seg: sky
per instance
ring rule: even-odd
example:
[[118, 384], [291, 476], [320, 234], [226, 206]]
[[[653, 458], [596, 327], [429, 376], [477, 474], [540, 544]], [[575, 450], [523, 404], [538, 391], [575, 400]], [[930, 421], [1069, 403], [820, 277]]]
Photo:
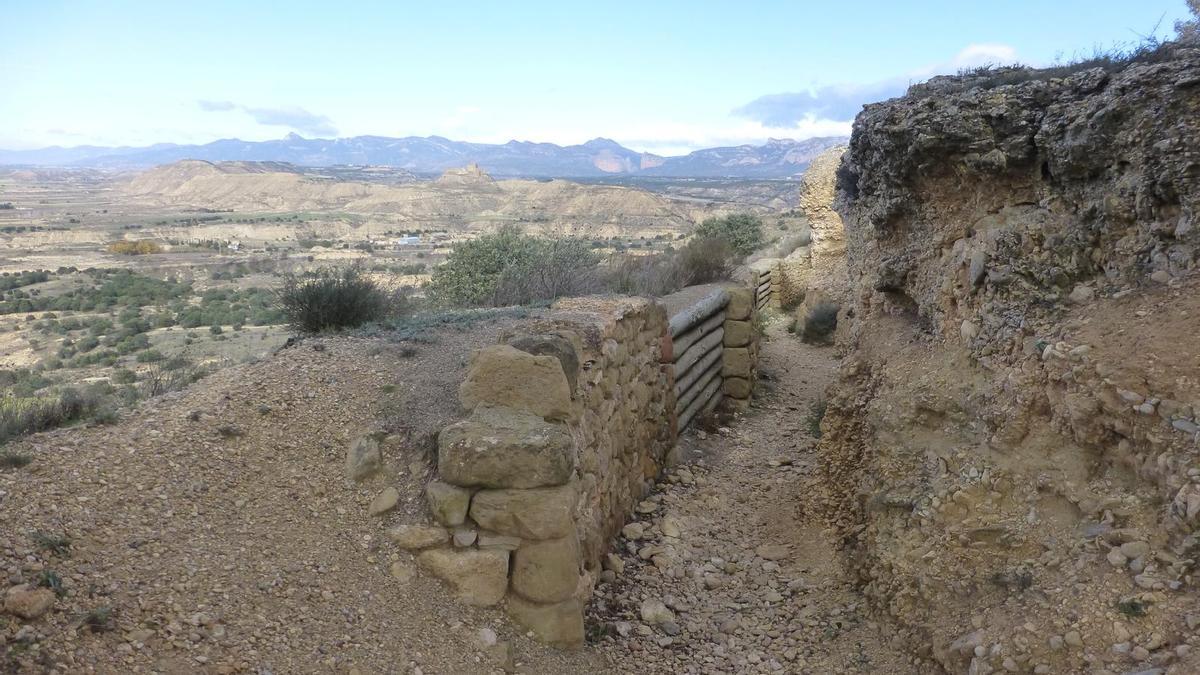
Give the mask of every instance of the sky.
[[375, 2], [205, 0], [201, 2], [0, 0], [0, 148], [207, 142], [221, 138], [267, 140], [294, 132], [306, 137], [437, 135], [476, 142], [547, 141], [566, 145], [605, 136], [639, 151], [679, 154], [703, 147], [847, 134], [862, 103], [899, 95], [908, 84], [967, 66], [1016, 62], [1044, 65], [1152, 35], [1169, 36], [1174, 22], [1187, 14], [1184, 0], [1049, 0], [885, 2], [841, 2], [680, 0]]

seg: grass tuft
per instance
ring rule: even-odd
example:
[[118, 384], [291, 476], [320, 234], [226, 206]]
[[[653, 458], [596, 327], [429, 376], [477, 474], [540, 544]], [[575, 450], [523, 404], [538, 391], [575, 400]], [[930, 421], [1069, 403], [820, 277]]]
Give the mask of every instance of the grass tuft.
[[64, 535], [60, 535], [49, 533], [42, 531], [35, 531], [31, 536], [32, 541], [38, 549], [46, 551], [56, 555], [63, 556], [69, 555], [72, 543], [70, 539]]

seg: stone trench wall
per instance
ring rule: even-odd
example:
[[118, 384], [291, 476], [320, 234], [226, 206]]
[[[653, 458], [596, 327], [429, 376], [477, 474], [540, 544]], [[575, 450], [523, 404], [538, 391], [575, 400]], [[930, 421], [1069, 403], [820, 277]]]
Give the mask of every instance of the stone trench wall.
[[[610, 543], [672, 457], [678, 430], [674, 346], [665, 308], [644, 298], [592, 297], [559, 300], [545, 317], [532, 320], [474, 353], [458, 396], [469, 417], [443, 429], [438, 438], [438, 478], [428, 485], [425, 494], [435, 525], [402, 525], [388, 533], [394, 543], [414, 553], [422, 570], [447, 582], [461, 602], [479, 606], [503, 605], [513, 620], [547, 643], [572, 647], [584, 642], [583, 610], [602, 571]], [[721, 289], [717, 392], [726, 391], [736, 401], [749, 402], [757, 347], [752, 325], [754, 296], [751, 288]]]

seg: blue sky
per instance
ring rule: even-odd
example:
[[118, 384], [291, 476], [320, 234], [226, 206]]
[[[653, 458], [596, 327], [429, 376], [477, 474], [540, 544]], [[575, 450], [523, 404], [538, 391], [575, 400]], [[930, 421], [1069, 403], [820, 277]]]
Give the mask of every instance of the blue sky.
[[639, 150], [676, 154], [700, 147], [844, 133], [861, 101], [892, 95], [909, 82], [972, 64], [1018, 61], [1040, 65], [1134, 39], [1159, 25], [1160, 36], [1187, 13], [1183, 0], [1050, 0], [889, 2], [736, 2], [655, 0], [588, 2], [399, 2], [121, 1], [1, 0], [0, 13], [0, 147], [9, 149], [88, 144], [202, 143], [220, 138], [269, 139], [294, 131], [306, 136], [440, 135], [463, 140], [500, 143], [511, 139], [573, 143], [604, 135]]

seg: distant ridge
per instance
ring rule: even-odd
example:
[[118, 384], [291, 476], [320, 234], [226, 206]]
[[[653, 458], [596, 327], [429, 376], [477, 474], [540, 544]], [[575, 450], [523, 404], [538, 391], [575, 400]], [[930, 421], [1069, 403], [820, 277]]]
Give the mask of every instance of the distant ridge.
[[665, 177], [793, 178], [799, 175], [814, 157], [827, 148], [847, 142], [844, 137], [828, 137], [803, 140], [773, 139], [761, 146], [747, 145], [704, 149], [679, 157], [666, 157], [633, 151], [609, 139], [597, 138], [579, 145], [566, 146], [513, 140], [501, 145], [455, 141], [440, 136], [395, 138], [371, 136], [331, 139], [307, 139], [293, 133], [281, 139], [257, 142], [227, 139], [201, 145], [158, 144], [145, 147], [57, 147], [19, 151], [0, 150], [0, 165], [118, 168], [146, 168], [183, 160], [284, 162], [300, 166], [371, 165], [395, 167], [416, 173], [436, 174], [474, 162], [486, 173], [499, 177], [593, 177], [613, 175], [639, 175]]

